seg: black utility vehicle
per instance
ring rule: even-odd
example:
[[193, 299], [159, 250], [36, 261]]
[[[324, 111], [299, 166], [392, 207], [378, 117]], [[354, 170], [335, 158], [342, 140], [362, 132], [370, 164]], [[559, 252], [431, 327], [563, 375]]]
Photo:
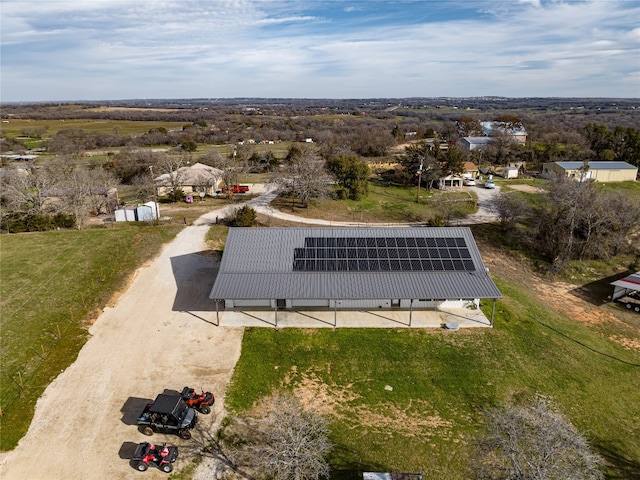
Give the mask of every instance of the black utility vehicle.
[[197, 420], [197, 415], [194, 409], [189, 407], [184, 401], [179, 394], [161, 394], [156, 397], [154, 402], [147, 405], [136, 421], [142, 433], [149, 436], [155, 432], [176, 434], [182, 438], [187, 439], [191, 438], [191, 434], [190, 430], [195, 427]]

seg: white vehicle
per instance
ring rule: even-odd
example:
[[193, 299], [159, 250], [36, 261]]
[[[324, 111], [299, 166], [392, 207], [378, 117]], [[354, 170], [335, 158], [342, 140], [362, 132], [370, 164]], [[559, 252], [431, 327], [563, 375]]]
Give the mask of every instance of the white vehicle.
[[484, 187], [488, 189], [495, 189], [495, 182], [491, 179], [487, 179], [484, 184]]
[[464, 178], [463, 184], [466, 186], [475, 186], [476, 184], [475, 180], [472, 178]]

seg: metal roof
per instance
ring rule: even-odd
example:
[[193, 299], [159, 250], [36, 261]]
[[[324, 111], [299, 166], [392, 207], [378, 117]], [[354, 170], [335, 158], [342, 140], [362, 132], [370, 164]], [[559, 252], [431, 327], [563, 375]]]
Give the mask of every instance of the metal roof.
[[495, 138], [486, 136], [482, 137], [463, 137], [463, 139], [467, 141], [470, 144], [489, 144], [495, 141]]
[[637, 272], [628, 276], [617, 281], [611, 282], [611, 285], [625, 288], [637, 291], [640, 291], [640, 272]]
[[[501, 298], [501, 294], [489, 276], [470, 229], [466, 227], [334, 228], [242, 228], [230, 228], [220, 268], [210, 295], [210, 299], [381, 299], [448, 299]], [[473, 262], [473, 270], [455, 271], [294, 271], [294, 250], [305, 244], [305, 237], [337, 238], [346, 236], [358, 238], [387, 237], [441, 238], [463, 237]]]
[[[626, 162], [620, 161], [592, 161], [587, 163], [590, 169], [603, 170], [623, 170], [632, 169], [636, 170], [638, 168]], [[580, 169], [584, 167], [584, 162], [555, 162], [557, 165], [566, 170], [576, 170]]]

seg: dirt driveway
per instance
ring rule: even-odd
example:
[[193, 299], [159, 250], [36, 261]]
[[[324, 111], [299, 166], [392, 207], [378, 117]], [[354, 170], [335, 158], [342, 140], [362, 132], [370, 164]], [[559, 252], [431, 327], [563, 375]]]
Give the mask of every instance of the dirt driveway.
[[5, 455], [0, 466], [0, 476], [3, 480], [78, 479], [104, 478], [124, 479], [143, 474], [146, 479], [167, 477], [155, 469], [138, 475], [128, 461], [136, 443], [150, 439], [136, 430], [135, 419], [146, 403], [165, 389], [179, 390], [186, 385], [213, 391], [217, 398], [212, 415], [199, 415], [199, 424], [192, 440], [186, 441], [170, 435], [156, 434], [149, 438], [158, 443], [167, 441], [179, 445], [185, 454], [178, 461], [177, 467], [186, 464], [190, 453], [205, 442], [223, 416], [223, 397], [241, 348], [242, 328], [219, 328], [214, 325], [215, 313], [208, 298], [217, 266], [213, 258], [206, 254], [204, 240], [208, 228], [206, 221], [183, 230], [154, 261], [139, 270], [127, 290], [111, 308], [107, 308], [90, 329], [91, 337], [80, 352], [76, 361], [56, 378], [38, 401], [34, 417], [28, 432], [16, 449]]

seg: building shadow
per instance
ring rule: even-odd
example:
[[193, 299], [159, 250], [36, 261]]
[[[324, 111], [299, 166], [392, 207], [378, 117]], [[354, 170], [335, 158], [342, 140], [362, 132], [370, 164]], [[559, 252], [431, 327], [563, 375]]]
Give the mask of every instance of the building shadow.
[[177, 288], [176, 296], [172, 307], [172, 311], [190, 312], [195, 311], [215, 311], [215, 302], [208, 298], [219, 269], [219, 262], [212, 251], [202, 251], [179, 256], [171, 257], [172, 270]]
[[611, 296], [613, 292], [614, 288], [610, 283], [621, 279], [630, 275], [635, 272], [628, 271], [591, 282], [571, 290], [568, 292], [573, 295], [596, 306], [601, 306], [611, 301]]
[[607, 472], [607, 478], [614, 480], [640, 479], [640, 462], [634, 459], [627, 457], [620, 453], [613, 447], [603, 444], [598, 444], [597, 442], [593, 445], [609, 464], [613, 472]]

